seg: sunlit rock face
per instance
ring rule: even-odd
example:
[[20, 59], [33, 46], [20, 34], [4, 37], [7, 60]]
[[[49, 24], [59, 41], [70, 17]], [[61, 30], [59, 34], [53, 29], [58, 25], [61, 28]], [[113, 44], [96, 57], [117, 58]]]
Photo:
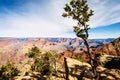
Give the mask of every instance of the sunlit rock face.
[[109, 55], [119, 56], [120, 54], [120, 37], [116, 39], [115, 40], [108, 44], [104, 44], [98, 47], [95, 51], [95, 52], [99, 53], [99, 52], [108, 54]]
[[120, 69], [120, 57], [119, 56], [115, 56], [104, 54], [101, 53], [100, 55], [100, 53], [95, 55], [95, 60], [100, 63], [98, 64], [106, 68], [111, 69]]

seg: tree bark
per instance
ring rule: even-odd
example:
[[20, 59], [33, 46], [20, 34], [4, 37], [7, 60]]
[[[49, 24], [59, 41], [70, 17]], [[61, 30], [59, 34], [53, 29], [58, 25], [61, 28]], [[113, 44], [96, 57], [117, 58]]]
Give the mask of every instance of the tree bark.
[[66, 76], [66, 78], [65, 76], [66, 80], [69, 80], [69, 71], [67, 63], [66, 58], [64, 58], [64, 63]]
[[91, 52], [90, 53], [90, 48], [88, 43], [86, 39], [83, 39], [87, 48], [87, 52], [89, 60], [89, 62], [92, 68], [92, 73], [93, 71], [94, 76], [96, 76], [96, 66], [95, 68], [94, 64]]

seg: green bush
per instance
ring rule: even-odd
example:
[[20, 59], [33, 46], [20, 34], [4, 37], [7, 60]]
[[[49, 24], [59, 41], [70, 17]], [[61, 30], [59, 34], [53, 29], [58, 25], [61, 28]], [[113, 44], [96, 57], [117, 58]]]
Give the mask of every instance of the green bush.
[[34, 58], [34, 59], [40, 56], [38, 55], [41, 53], [39, 48], [36, 46], [35, 46], [30, 49], [29, 50], [27, 54], [26, 52], [26, 56], [28, 56], [30, 58]]
[[34, 64], [32, 64], [31, 69], [33, 71], [40, 72], [42, 69], [43, 62], [42, 64], [41, 59], [37, 58], [36, 58], [34, 62]]
[[44, 75], [48, 75], [48, 76], [52, 75], [54, 71], [52, 66], [49, 65], [51, 64], [47, 64], [42, 67], [44, 69], [41, 70], [41, 74]]
[[53, 57], [51, 53], [49, 52], [47, 52], [43, 54], [42, 53], [41, 58], [36, 58], [33, 65], [31, 66], [31, 70], [34, 71], [40, 72], [42, 75], [51, 75], [54, 71], [53, 70], [53, 66], [51, 65], [52, 63]]
[[26, 56], [30, 57], [28, 58], [33, 58], [34, 62], [31, 67], [32, 72], [33, 71], [40, 72], [41, 75], [45, 75], [49, 76], [53, 74], [55, 71], [54, 67], [53, 67], [55, 63], [55, 59], [56, 60], [53, 54], [50, 52], [49, 51], [44, 53], [45, 54], [39, 54], [41, 53], [39, 48], [35, 46], [36, 47], [31, 48], [28, 52], [27, 54], [26, 52]]
[[84, 62], [84, 60], [81, 56], [76, 55], [72, 57], [74, 58], [72, 59], [80, 60], [78, 61]]
[[19, 74], [17, 73], [21, 72], [15, 67], [13, 62], [8, 62], [7, 65], [2, 65], [0, 69], [0, 80], [8, 80], [13, 78]]

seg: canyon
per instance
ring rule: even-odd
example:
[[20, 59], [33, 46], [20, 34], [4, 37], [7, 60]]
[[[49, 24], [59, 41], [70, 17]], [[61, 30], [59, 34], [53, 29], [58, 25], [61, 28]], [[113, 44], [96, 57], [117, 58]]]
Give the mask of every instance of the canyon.
[[[83, 54], [86, 50], [86, 48], [82, 39], [76, 38], [0, 38], [0, 65], [4, 64], [8, 61], [11, 60], [15, 62], [15, 63], [19, 63], [25, 59], [26, 58], [25, 54], [29, 51], [28, 50], [34, 46], [38, 46], [36, 47], [40, 48], [41, 52], [50, 51], [58, 54], [62, 54], [64, 56], [67, 54], [71, 53], [76, 55], [77, 54], [81, 54], [81, 56], [86, 57], [86, 56], [87, 55]], [[110, 42], [114, 41], [114, 38], [110, 38], [108, 39], [89, 39], [88, 41], [90, 45], [90, 47], [94, 54], [95, 53], [96, 53], [102, 50], [100, 46], [102, 46], [106, 47], [108, 43], [112, 43]], [[113, 48], [114, 53], [112, 53], [110, 54], [118, 55], [114, 50], [115, 50], [114, 48], [110, 46], [112, 50]], [[105, 51], [103, 52], [109, 53], [108, 51], [106, 52], [107, 51], [103, 50]], [[102, 48], [104, 49], [106, 48]]]

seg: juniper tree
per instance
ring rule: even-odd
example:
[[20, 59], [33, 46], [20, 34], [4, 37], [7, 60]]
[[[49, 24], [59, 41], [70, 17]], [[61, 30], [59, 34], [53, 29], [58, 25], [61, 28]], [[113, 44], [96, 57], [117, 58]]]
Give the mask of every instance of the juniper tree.
[[42, 75], [45, 75], [50, 78], [51, 75], [54, 74], [54, 70], [53, 65], [55, 64], [53, 64], [55, 60], [54, 58], [55, 58], [51, 52], [49, 52], [49, 51], [42, 54], [39, 53], [41, 53], [40, 49], [36, 46], [35, 46], [30, 49], [29, 50], [27, 54], [26, 52], [26, 56], [28, 56], [28, 57], [33, 59], [34, 61], [34, 62], [31, 66], [31, 70], [34, 71], [38, 72]]
[[77, 25], [73, 26], [74, 30], [74, 31], [76, 34], [76, 36], [83, 39], [87, 49], [87, 55], [89, 59], [89, 61], [92, 67], [92, 72], [93, 70], [94, 75], [96, 75], [96, 70], [95, 72], [92, 56], [92, 54], [91, 54], [89, 45], [88, 40], [89, 35], [88, 31], [90, 28], [88, 24], [89, 21], [91, 16], [92, 16], [94, 11], [90, 9], [89, 8], [88, 3], [87, 5], [87, 0], [71, 0], [69, 4], [65, 4], [64, 10], [65, 12], [61, 15], [64, 17], [72, 18], [73, 20], [77, 21]]
[[36, 46], [32, 47], [31, 49], [29, 49], [28, 53], [24, 54], [27, 56], [30, 58], [31, 58], [35, 59], [39, 57], [41, 52], [39, 48]]
[[43, 65], [42, 64], [43, 70], [41, 72], [42, 74], [50, 76], [52, 75], [54, 71], [53, 66], [54, 58], [52, 53], [48, 51], [43, 54], [41, 56], [42, 61]]

